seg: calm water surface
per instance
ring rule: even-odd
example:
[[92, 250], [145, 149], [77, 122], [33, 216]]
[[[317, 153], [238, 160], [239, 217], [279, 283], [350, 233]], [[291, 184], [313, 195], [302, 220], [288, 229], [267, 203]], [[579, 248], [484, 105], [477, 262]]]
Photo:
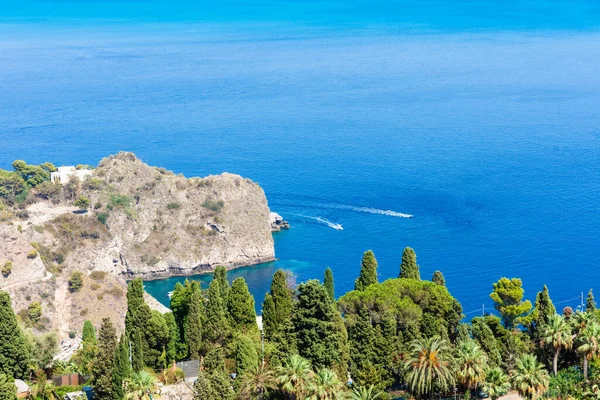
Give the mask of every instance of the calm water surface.
[[[251, 1], [247, 2], [121, 1], [21, 1], [0, 9], [0, 167], [7, 169], [16, 157], [35, 163], [50, 160], [58, 164], [97, 163], [102, 157], [120, 150], [133, 151], [146, 162], [192, 176], [234, 172], [251, 178], [264, 186], [271, 208], [291, 220], [292, 230], [275, 234], [277, 262], [232, 271], [230, 277], [244, 276], [260, 304], [276, 267], [290, 269], [302, 280], [321, 277], [326, 266], [333, 268], [337, 295], [352, 289], [364, 250], [373, 249], [379, 261], [381, 279], [397, 276], [403, 247], [415, 247], [424, 279], [440, 268], [450, 289], [469, 313], [489, 304], [490, 284], [503, 276], [522, 278], [529, 299], [546, 283], [555, 302], [573, 306], [579, 302], [570, 300], [600, 282], [600, 32], [600, 11], [596, 1], [374, 1]], [[147, 290], [164, 303], [177, 278], [145, 283]]]

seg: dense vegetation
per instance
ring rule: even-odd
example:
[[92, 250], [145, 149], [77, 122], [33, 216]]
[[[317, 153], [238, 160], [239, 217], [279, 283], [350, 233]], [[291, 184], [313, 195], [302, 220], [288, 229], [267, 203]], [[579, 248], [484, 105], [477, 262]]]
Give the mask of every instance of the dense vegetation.
[[[490, 296], [496, 306], [497, 316], [489, 314], [464, 322], [461, 304], [447, 291], [442, 273], [437, 270], [430, 281], [422, 280], [414, 251], [408, 247], [403, 254], [398, 278], [378, 282], [377, 261], [372, 251], [365, 252], [354, 290], [335, 300], [333, 293], [334, 278], [330, 268], [325, 271], [323, 284], [313, 279], [295, 286], [293, 276], [283, 270], [277, 270], [263, 304], [262, 333], [257, 323], [254, 300], [243, 278], [236, 278], [230, 286], [225, 268], [219, 266], [209, 286], [202, 289], [200, 282], [191, 280], [176, 285], [171, 298], [171, 312], [164, 314], [151, 310], [144, 300], [143, 281], [134, 278], [128, 285], [125, 330], [119, 339], [112, 321], [105, 319], [97, 331], [88, 320], [83, 326], [82, 345], [69, 364], [69, 369], [91, 376], [97, 399], [143, 398], [156, 382], [157, 376], [167, 384], [183, 379], [182, 372], [173, 366], [176, 360], [201, 359], [201, 367], [194, 387], [195, 399], [337, 399], [383, 399], [398, 395], [417, 398], [460, 395], [477, 397], [484, 393], [494, 399], [514, 389], [525, 398], [595, 399], [600, 396], [600, 318], [591, 289], [584, 309], [576, 312], [567, 307], [559, 315], [545, 286], [537, 295], [534, 304], [525, 299], [521, 280], [503, 278], [493, 284]], [[0, 293], [0, 392], [13, 392], [12, 379], [37, 377], [37, 398], [44, 399], [45, 376], [68, 367], [51, 362], [57, 338], [27, 338], [19, 327], [7, 294]]]

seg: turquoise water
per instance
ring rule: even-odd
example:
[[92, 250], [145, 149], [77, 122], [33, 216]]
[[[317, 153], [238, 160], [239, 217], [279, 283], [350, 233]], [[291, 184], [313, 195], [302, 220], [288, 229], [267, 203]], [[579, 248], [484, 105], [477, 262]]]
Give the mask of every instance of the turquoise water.
[[[503, 276], [521, 276], [529, 299], [546, 283], [554, 301], [576, 306], [576, 297], [599, 281], [600, 247], [600, 127], [600, 8], [593, 1], [364, 1], [211, 2], [151, 1], [17, 1], [0, 11], [0, 167], [8, 168], [15, 157], [35, 162], [50, 160], [58, 164], [97, 163], [101, 157], [122, 150], [133, 151], [146, 162], [192, 176], [231, 171], [252, 178], [264, 186], [271, 208], [291, 220], [292, 230], [275, 234], [277, 262], [232, 271], [230, 277], [245, 276], [259, 305], [276, 267], [291, 269], [301, 280], [321, 277], [326, 266], [333, 268], [338, 296], [353, 287], [363, 251], [373, 249], [379, 261], [381, 279], [397, 276], [403, 247], [410, 246], [416, 250], [424, 279], [440, 268], [448, 286], [469, 313], [488, 305], [492, 282]], [[164, 303], [177, 278], [146, 283], [146, 289]]]

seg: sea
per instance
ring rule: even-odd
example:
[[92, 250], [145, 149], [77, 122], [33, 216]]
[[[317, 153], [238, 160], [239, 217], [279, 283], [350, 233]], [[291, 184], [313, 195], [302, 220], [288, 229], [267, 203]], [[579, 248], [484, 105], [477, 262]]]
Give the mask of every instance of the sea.
[[[595, 0], [244, 0], [23, 0], [2, 2], [0, 10], [0, 168], [8, 169], [15, 158], [38, 164], [47, 160], [59, 165], [96, 164], [104, 157], [122, 150], [133, 152], [144, 161], [190, 177], [231, 172], [253, 179], [264, 188], [270, 207], [291, 223], [291, 229], [274, 234], [277, 262], [231, 270], [229, 278], [245, 277], [255, 298], [258, 312], [276, 268], [291, 270], [297, 282], [322, 278], [326, 266], [333, 270], [337, 297], [353, 288], [364, 250], [373, 250], [379, 263], [379, 280], [397, 277], [403, 248], [415, 248], [422, 277], [429, 280], [435, 270], [443, 271], [449, 291], [462, 303], [467, 318], [492, 310], [491, 285], [501, 277], [521, 277], [526, 298], [532, 300], [545, 283], [558, 309], [577, 306], [591, 287], [600, 292], [600, 3]], [[168, 294], [182, 277], [145, 282], [146, 290], [168, 306]], [[211, 275], [199, 276], [205, 288]]]

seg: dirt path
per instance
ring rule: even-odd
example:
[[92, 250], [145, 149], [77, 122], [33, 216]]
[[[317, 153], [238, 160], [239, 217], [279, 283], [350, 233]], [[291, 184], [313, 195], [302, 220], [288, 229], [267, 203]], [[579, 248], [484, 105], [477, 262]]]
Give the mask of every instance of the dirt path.
[[73, 213], [73, 212], [79, 210], [75, 207], [71, 206], [58, 205], [54, 205], [43, 202], [39, 202], [33, 204], [27, 208], [29, 215], [29, 220], [32, 224], [32, 226], [39, 225], [49, 221], [60, 215]]
[[68, 284], [65, 280], [64, 282], [58, 282], [55, 292], [54, 304], [56, 305], [57, 325], [59, 332], [60, 338], [68, 337], [69, 331], [69, 322], [68, 318], [70, 315], [71, 301], [70, 296], [67, 295], [68, 291]]
[[8, 285], [0, 287], [3, 291], [21, 285], [33, 282], [40, 282], [45, 281], [51, 279], [53, 275], [49, 272], [46, 272], [47, 276], [40, 278], [34, 278], [26, 280], [24, 280], [12, 283]]

